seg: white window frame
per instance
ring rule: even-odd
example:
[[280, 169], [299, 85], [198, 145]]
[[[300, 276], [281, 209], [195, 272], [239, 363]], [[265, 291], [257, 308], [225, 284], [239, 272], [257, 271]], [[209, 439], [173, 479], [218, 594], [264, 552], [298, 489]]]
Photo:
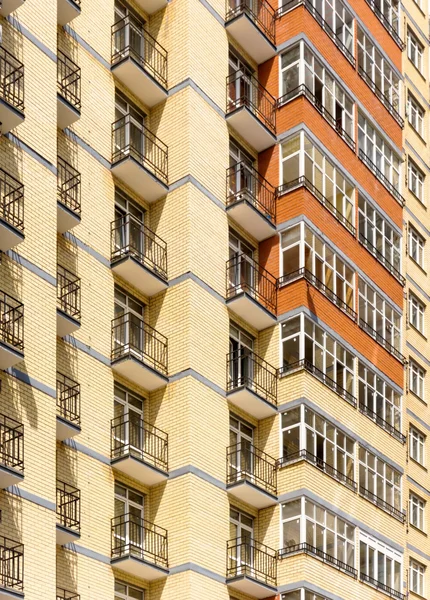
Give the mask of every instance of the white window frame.
[[[402, 554], [376, 539], [361, 531], [359, 532], [360, 550], [360, 564], [362, 555], [362, 545], [366, 547], [366, 572], [363, 573], [360, 565], [360, 575], [363, 581], [366, 581], [363, 575], [367, 576], [380, 583], [398, 592], [401, 592], [403, 581], [402, 575], [403, 571], [402, 565], [403, 563], [403, 558]], [[383, 581], [378, 580], [379, 572], [379, 566], [383, 563]], [[373, 568], [369, 573], [370, 560], [371, 552], [374, 557], [373, 564]], [[396, 585], [396, 576], [394, 564], [398, 564], [397, 572], [398, 580]], [[383, 555], [383, 559], [379, 561], [379, 555]], [[387, 564], [391, 564], [391, 568], [387, 569]]]
[[410, 458], [422, 466], [425, 466], [425, 452], [426, 436], [421, 433], [418, 429], [411, 425], [409, 429], [409, 452]]
[[408, 231], [408, 251], [410, 258], [416, 262], [424, 270], [425, 244], [425, 238], [419, 234], [417, 230], [409, 224]]
[[381, 500], [398, 511], [402, 511], [402, 474], [380, 458], [362, 446], [359, 446], [359, 484], [361, 493], [378, 504], [377, 499]]
[[426, 371], [419, 366], [413, 359], [409, 359], [409, 390], [422, 400], [424, 400], [424, 389], [425, 377]]
[[411, 558], [410, 561], [409, 572], [410, 578], [409, 589], [413, 592], [424, 597], [425, 595], [425, 577], [426, 567], [417, 561]]
[[408, 157], [407, 165], [408, 167], [408, 188], [421, 203], [424, 203], [424, 187], [425, 175], [412, 160]]
[[365, 407], [370, 410], [372, 414], [366, 413], [370, 418], [374, 419], [377, 424], [384, 428], [384, 425], [381, 420], [387, 423], [400, 433], [402, 425], [402, 396], [397, 392], [383, 379], [376, 373], [359, 360], [358, 363], [358, 398], [360, 406]]
[[[358, 316], [377, 334], [378, 334], [387, 342], [399, 352], [401, 348], [401, 313], [396, 310], [394, 306], [390, 303], [375, 289], [359, 277], [358, 282]], [[371, 331], [368, 334], [373, 335]]]
[[417, 496], [414, 492], [410, 492], [409, 497], [409, 521], [411, 525], [424, 532], [425, 522], [425, 509], [426, 503], [423, 499]]
[[424, 121], [425, 111], [419, 103], [412, 94], [408, 91], [407, 106], [407, 113], [408, 121], [412, 128], [423, 138], [424, 126]]
[[419, 332], [424, 335], [425, 325], [425, 306], [413, 293], [409, 292], [409, 297], [408, 301], [409, 305], [409, 324], [413, 327]]
[[413, 32], [409, 27], [407, 33], [407, 54], [408, 58], [419, 72], [422, 74], [423, 72], [423, 62], [424, 46]]

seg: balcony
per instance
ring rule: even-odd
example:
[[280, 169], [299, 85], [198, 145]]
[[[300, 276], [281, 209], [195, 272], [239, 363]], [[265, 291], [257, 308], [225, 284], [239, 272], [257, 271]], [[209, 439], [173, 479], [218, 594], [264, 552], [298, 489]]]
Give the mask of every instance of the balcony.
[[167, 244], [140, 221], [129, 213], [111, 223], [111, 267], [114, 272], [148, 297], [152, 296], [168, 288], [167, 273]]
[[168, 575], [168, 546], [167, 531], [156, 525], [129, 513], [112, 518], [111, 524], [112, 542], [111, 565], [133, 576], [150, 581], [157, 580]]
[[57, 545], [64, 545], [68, 543], [73, 542], [80, 538], [80, 490], [61, 481], [57, 480], [56, 497], [56, 512], [57, 516], [56, 533], [56, 541]]
[[168, 147], [143, 125], [139, 124], [128, 114], [112, 124], [112, 163], [111, 170], [114, 176], [121, 180], [137, 194], [143, 197], [149, 203], [153, 203], [168, 193]]
[[1, 134], [4, 135], [19, 125], [24, 121], [24, 65], [19, 61], [10, 53], [2, 47], [0, 47], [0, 120]]
[[23, 328], [24, 330], [24, 307], [22, 303], [5, 293], [0, 291], [0, 370], [5, 370], [15, 365], [24, 359]]
[[276, 15], [274, 9], [264, 0], [227, 0], [226, 11], [226, 21], [225, 26], [227, 31], [233, 38], [257, 64], [261, 64], [276, 55], [275, 27]]
[[168, 348], [167, 338], [132, 313], [126, 313], [112, 320], [112, 343], [111, 362], [113, 370], [148, 391], [153, 391], [167, 384], [168, 380], [167, 371]]
[[403, 364], [406, 365], [407, 361], [405, 357], [401, 353], [401, 352], [390, 343], [377, 331], [370, 326], [367, 322], [360, 318], [359, 323], [360, 328], [364, 330], [369, 336], [376, 340], [377, 343], [383, 347]]
[[375, 0], [365, 0], [371, 9], [375, 14], [376, 17], [380, 20], [382, 24], [402, 51], [407, 47], [400, 37], [396, 30], [390, 22], [385, 15], [376, 4]]
[[396, 121], [400, 127], [404, 128], [404, 120], [401, 116], [396, 108], [392, 103], [389, 97], [386, 96], [384, 92], [380, 89], [364, 69], [359, 65], [358, 68], [358, 73], [368, 86], [373, 92], [385, 107], [390, 114]]
[[24, 547], [21, 543], [14, 541], [3, 536], [0, 536], [0, 598], [3, 600], [9, 600], [24, 597], [23, 576]]
[[168, 3], [167, 0], [136, 0], [136, 4], [141, 7], [144, 12], [151, 15], [160, 10], [166, 7]]
[[360, 572], [360, 580], [365, 583], [381, 591], [389, 596], [398, 600], [405, 600], [406, 596], [399, 591], [394, 589], [364, 573]]
[[2, 169], [0, 169], [0, 251], [5, 252], [21, 243], [24, 239], [24, 186], [17, 180], [7, 173]]
[[406, 518], [406, 514], [400, 509], [395, 507], [362, 486], [360, 486], [359, 491], [360, 495], [368, 500], [392, 516], [402, 523], [405, 523]]
[[252, 74], [238, 71], [227, 77], [227, 102], [226, 119], [230, 126], [251, 146], [258, 152], [265, 150], [276, 143], [276, 118], [277, 104], [276, 100], [258, 81]]
[[71, 438], [80, 433], [81, 429], [80, 424], [80, 385], [76, 382], [57, 371], [56, 390], [57, 413], [56, 420], [56, 437], [58, 441], [63, 441]]
[[228, 215], [255, 239], [260, 242], [276, 234], [276, 189], [253, 168], [243, 161], [227, 169], [227, 191], [226, 208]]
[[258, 509], [266, 508], [277, 503], [277, 461], [273, 458], [250, 444], [244, 442], [233, 445], [227, 448], [227, 489], [230, 494], [242, 502], [244, 502]]
[[142, 26], [138, 27], [135, 20], [130, 21], [130, 17], [128, 16], [112, 25], [112, 51], [111, 68], [113, 75], [150, 109], [167, 98], [167, 52]]
[[80, 327], [81, 311], [81, 288], [80, 279], [75, 275], [60, 265], [57, 265], [57, 335], [62, 338], [75, 332]]
[[6, 17], [23, 5], [25, 0], [2, 0], [0, 8], [0, 15], [4, 17]]
[[65, 129], [74, 123], [80, 118], [81, 110], [81, 70], [73, 61], [58, 49], [57, 62], [57, 126], [61, 129]]
[[4, 415], [0, 415], [0, 489], [5, 489], [13, 485], [19, 484], [24, 478], [24, 425]]
[[62, 234], [70, 230], [81, 222], [81, 177], [80, 173], [64, 160], [58, 156], [57, 163], [57, 232]]
[[236, 591], [260, 599], [277, 595], [277, 560], [276, 551], [254, 540], [244, 540], [238, 538], [227, 541], [227, 573], [226, 582], [229, 588]]
[[395, 426], [385, 420], [364, 403], [360, 401], [359, 406], [359, 410], [365, 415], [376, 423], [380, 427], [389, 433], [393, 437], [402, 443], [406, 443], [406, 436], [399, 431]]
[[62, 26], [64, 26], [75, 18], [80, 15], [81, 11], [81, 0], [57, 0], [57, 23]]
[[405, 200], [395, 187], [380, 170], [365, 153], [360, 147], [359, 150], [359, 158], [367, 167], [382, 184], [388, 191], [397, 201], [401, 206], [404, 206]]
[[154, 426], [129, 413], [129, 415], [116, 417], [111, 422], [111, 465], [117, 470], [149, 487], [168, 479], [168, 435]]
[[80, 600], [80, 595], [74, 592], [60, 588], [57, 587], [56, 594], [56, 600]]
[[263, 419], [277, 414], [277, 372], [275, 368], [252, 352], [242, 349], [227, 354], [227, 399], [233, 404], [257, 419]]
[[290, 453], [279, 460], [279, 466], [282, 467], [297, 463], [301, 461], [305, 461], [316, 467], [329, 476], [343, 484], [350, 489], [355, 492], [357, 488], [355, 481], [344, 473], [336, 469], [331, 465], [325, 462], [321, 459], [305, 449]]
[[361, 232], [359, 234], [359, 242], [379, 261], [399, 282], [404, 287], [406, 283], [406, 279], [402, 275], [398, 269], [392, 264], [389, 261]]
[[226, 268], [226, 302], [230, 310], [240, 317], [252, 327], [259, 331], [276, 324], [277, 296], [277, 279], [246, 254], [237, 254], [227, 261]]
[[319, 548], [313, 546], [307, 543], [299, 543], [286, 547], [279, 551], [279, 558], [286, 558], [284, 557], [300, 554], [306, 554], [314, 557], [344, 573], [356, 579], [357, 579], [357, 570], [350, 565], [326, 553]]

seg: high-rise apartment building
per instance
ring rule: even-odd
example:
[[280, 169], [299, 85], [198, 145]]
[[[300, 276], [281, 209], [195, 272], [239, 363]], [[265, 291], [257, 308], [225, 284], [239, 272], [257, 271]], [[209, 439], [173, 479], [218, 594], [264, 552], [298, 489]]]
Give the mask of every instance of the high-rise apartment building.
[[368, 600], [429, 598], [430, 586], [429, 367], [429, 148], [429, 5], [419, 0], [226, 0], [114, 0], [0, 0], [0, 600], [252, 600]]

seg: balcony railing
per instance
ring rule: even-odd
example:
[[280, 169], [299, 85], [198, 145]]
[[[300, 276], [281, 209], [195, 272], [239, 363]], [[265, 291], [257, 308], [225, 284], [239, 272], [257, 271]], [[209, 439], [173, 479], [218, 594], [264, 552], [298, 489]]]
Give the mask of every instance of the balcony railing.
[[405, 44], [400, 37], [395, 29], [391, 24], [387, 18], [381, 11], [376, 4], [374, 0], [365, 0], [385, 28], [402, 51], [406, 48]]
[[364, 414], [374, 421], [379, 426], [401, 442], [405, 444], [406, 436], [404, 435], [391, 424], [385, 420], [376, 413], [370, 409], [367, 405], [360, 401], [359, 406], [359, 410]]
[[231, 446], [227, 448], [227, 485], [232, 485], [237, 483], [246, 481], [266, 491], [271, 494], [276, 495], [277, 491], [277, 461], [269, 455], [250, 444], [243, 442]]
[[266, 0], [227, 0], [226, 7], [226, 23], [241, 15], [246, 15], [264, 34], [271, 42], [273, 44], [275, 44], [275, 27], [276, 15], [274, 10]]
[[130, 556], [166, 569], [168, 568], [168, 539], [166, 530], [131, 513], [127, 513], [113, 518], [111, 522], [112, 544], [112, 559], [116, 559]]
[[324, 562], [353, 577], [357, 580], [357, 570], [351, 566], [344, 562], [307, 543], [301, 543], [299, 544], [291, 545], [279, 551], [279, 557], [282, 558], [286, 556], [302, 553], [308, 554], [316, 557], [320, 559]]
[[80, 425], [80, 386], [77, 382], [58, 372], [57, 373], [56, 387], [57, 405], [57, 414], [66, 420], [75, 424], [76, 425]]
[[112, 320], [112, 350], [111, 357], [112, 361], [127, 357], [132, 357], [146, 364], [167, 376], [168, 345], [166, 337], [146, 323], [140, 318], [128, 312]]
[[245, 541], [240, 538], [227, 541], [227, 579], [246, 576], [270, 586], [276, 586], [277, 582], [277, 556], [276, 551], [261, 543], [255, 540], [247, 540]]
[[358, 72], [360, 76], [366, 83], [378, 98], [384, 105], [399, 125], [403, 128], [404, 126], [404, 120], [399, 113], [390, 100], [380, 89], [362, 67], [359, 64], [358, 68]]
[[76, 532], [80, 532], [80, 490], [61, 481], [57, 480], [56, 497], [56, 513], [59, 524], [68, 529], [71, 529]]
[[0, 47], [0, 98], [18, 110], [22, 112], [24, 111], [24, 65], [19, 61], [10, 53], [2, 47]]
[[277, 282], [276, 278], [263, 268], [258, 263], [248, 256], [243, 254], [237, 254], [227, 261], [226, 270], [226, 295], [228, 300], [240, 294], [245, 293], [249, 295], [266, 309], [272, 313], [276, 313], [277, 307]]
[[75, 214], [80, 215], [81, 211], [81, 177], [80, 173], [60, 157], [57, 157], [57, 184], [58, 200]]
[[241, 349], [227, 354], [227, 391], [232, 392], [240, 388], [245, 387], [249, 389], [265, 399], [269, 403], [276, 405], [277, 401], [277, 372], [275, 368], [252, 352], [246, 349]]
[[371, 160], [360, 147], [359, 152], [359, 156], [360, 160], [364, 163], [375, 176], [402, 206], [405, 204], [405, 200], [402, 196], [394, 186]]
[[130, 256], [134, 259], [167, 281], [167, 244], [139, 220], [132, 215], [128, 213], [127, 214], [111, 223], [111, 262]]
[[23, 473], [24, 469], [24, 425], [4, 415], [0, 415], [0, 464], [8, 468], [11, 468]]
[[140, 418], [130, 415], [126, 416], [118, 416], [111, 421], [111, 456], [112, 460], [128, 456], [132, 456], [153, 466], [163, 471], [168, 472], [168, 434], [164, 432]]
[[278, 460], [280, 467], [303, 460], [304, 460], [315, 466], [322, 471], [331, 477], [342, 483], [351, 490], [356, 491], [357, 486], [354, 480], [342, 472], [336, 469], [331, 465], [325, 462], [305, 449], [295, 451]]
[[245, 199], [252, 205], [265, 217], [274, 224], [276, 221], [276, 188], [274, 187], [252, 167], [244, 162], [240, 162], [227, 169], [227, 207], [231, 206]]
[[359, 320], [359, 326], [374, 339], [391, 354], [404, 364], [407, 362], [405, 357], [390, 343], [380, 334], [361, 318]]
[[168, 147], [152, 133], [149, 129], [133, 120], [129, 113], [112, 124], [112, 164], [116, 163], [127, 157], [131, 157], [154, 175], [160, 180], [167, 185], [168, 177]]
[[3, 292], [0, 291], [0, 341], [9, 345], [22, 352], [24, 349], [23, 335], [24, 325], [24, 307], [22, 303]]
[[80, 111], [81, 107], [81, 70], [70, 58], [65, 55], [62, 51], [58, 50], [57, 61], [57, 85], [58, 93], [70, 104], [77, 110]]
[[387, 502], [381, 498], [371, 492], [364, 487], [360, 485], [359, 490], [360, 495], [364, 497], [377, 506], [394, 517], [398, 520], [404, 524], [406, 517], [405, 513], [401, 510], [391, 505]]
[[77, 320], [80, 320], [81, 314], [81, 290], [80, 279], [75, 275], [66, 269], [59, 265], [57, 265], [57, 297], [58, 307], [69, 316]]
[[402, 286], [405, 286], [406, 282], [405, 278], [402, 275], [399, 270], [395, 268], [381, 252], [366, 239], [362, 233], [359, 233], [359, 242], [363, 244], [367, 248], [370, 253], [374, 255], [377, 260], [400, 282]]
[[0, 536], [0, 588], [9, 588], [21, 592], [23, 591], [23, 574], [24, 548], [22, 544], [2, 536]]
[[306, 359], [302, 359], [289, 364], [285, 364], [280, 370], [281, 375], [285, 375], [299, 371], [305, 370], [314, 376], [353, 406], [356, 407], [357, 401], [355, 397], [348, 391]]
[[301, 278], [303, 278], [310, 283], [323, 294], [333, 303], [355, 321], [357, 321], [357, 313], [343, 300], [338, 296], [327, 286], [316, 277], [312, 272], [305, 268], [301, 268], [279, 278], [278, 282], [280, 286], [288, 284]]
[[277, 104], [276, 100], [259, 82], [252, 74], [241, 71], [237, 71], [227, 77], [227, 115], [239, 108], [245, 107], [269, 129], [273, 133], [275, 133]]
[[167, 88], [167, 52], [142, 26], [138, 27], [128, 16], [118, 21], [112, 27], [112, 66], [126, 58], [130, 57], [146, 70], [162, 87]]
[[373, 586], [387, 594], [391, 597], [399, 600], [403, 600], [407, 597], [399, 591], [396, 590], [375, 579], [364, 573], [360, 572], [360, 580]]
[[337, 220], [345, 226], [352, 235], [356, 236], [356, 229], [352, 223], [341, 213], [331, 201], [327, 199], [317, 187], [309, 180], [305, 176], [301, 176], [278, 187], [278, 196], [292, 191], [300, 187], [304, 187], [328, 210], [332, 213]]
[[56, 600], [78, 600], [80, 599], [80, 595], [74, 592], [60, 588], [57, 587], [56, 594]]
[[24, 231], [24, 186], [17, 180], [2, 169], [0, 169], [0, 218], [9, 225], [21, 231]]

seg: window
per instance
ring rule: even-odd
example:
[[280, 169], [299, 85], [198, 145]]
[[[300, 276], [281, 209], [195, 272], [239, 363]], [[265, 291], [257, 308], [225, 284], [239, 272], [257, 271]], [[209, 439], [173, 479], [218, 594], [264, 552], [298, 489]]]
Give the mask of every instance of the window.
[[[359, 479], [360, 493], [383, 508], [394, 507], [397, 511], [401, 511], [401, 474], [391, 466], [369, 451], [360, 446], [359, 451]], [[386, 507], [385, 504], [390, 505]]]
[[425, 240], [413, 227], [409, 225], [409, 254], [412, 259], [422, 268], [424, 268], [424, 252]]
[[122, 93], [116, 90], [115, 95], [115, 103], [114, 146], [115, 154], [122, 158], [124, 152], [131, 152], [140, 159], [145, 156], [145, 114]]
[[425, 372], [415, 361], [411, 360], [409, 362], [409, 390], [421, 399], [424, 400], [424, 384]]
[[424, 318], [425, 306], [419, 301], [417, 297], [410, 293], [409, 296], [409, 321], [412, 326], [421, 333], [424, 334]]
[[354, 52], [353, 40], [354, 42], [353, 29], [353, 19], [352, 14], [348, 11], [340, 0], [310, 0], [308, 9], [312, 12], [312, 8], [316, 9], [318, 22], [322, 19], [330, 28], [329, 35], [335, 35], [336, 39], [340, 41], [352, 56]]
[[407, 112], [408, 120], [410, 124], [421, 137], [423, 137], [424, 110], [421, 106], [412, 95], [408, 92], [407, 107]]
[[372, 9], [376, 11], [376, 15], [382, 20], [387, 21], [397, 34], [399, 33], [399, 10], [400, 0], [365, 0], [371, 5]]
[[375, 420], [377, 424], [397, 437], [401, 436], [401, 396], [381, 377], [374, 372], [359, 360], [358, 373], [358, 380], [359, 402], [360, 408], [366, 415]]
[[402, 584], [402, 555], [383, 543], [367, 535], [360, 531], [360, 579], [365, 582], [378, 586], [380, 584], [400, 593]]
[[424, 466], [425, 462], [424, 458], [425, 456], [425, 436], [416, 429], [411, 426], [409, 432], [409, 449], [410, 457], [414, 460], [420, 464]]
[[424, 521], [425, 501], [419, 497], [412, 493], [410, 493], [409, 498], [409, 518], [410, 524], [419, 529], [423, 531], [424, 529]]
[[425, 566], [412, 559], [411, 558], [409, 571], [410, 573], [410, 590], [415, 593], [424, 596], [425, 591], [424, 586], [424, 578], [426, 569]]
[[115, 581], [115, 600], [144, 600], [144, 591], [130, 585], [117, 581]]
[[[383, 339], [399, 352], [401, 345], [401, 316], [388, 301], [368, 284], [359, 277], [359, 302], [358, 311], [360, 322], [360, 326], [364, 328], [367, 332], [378, 340]], [[370, 326], [370, 330], [366, 326]]]
[[408, 29], [407, 36], [407, 48], [408, 58], [417, 69], [421, 74], [423, 70], [423, 57], [424, 47], [410, 29]]
[[423, 195], [424, 179], [425, 177], [423, 173], [408, 156], [408, 186], [410, 191], [423, 203]]

